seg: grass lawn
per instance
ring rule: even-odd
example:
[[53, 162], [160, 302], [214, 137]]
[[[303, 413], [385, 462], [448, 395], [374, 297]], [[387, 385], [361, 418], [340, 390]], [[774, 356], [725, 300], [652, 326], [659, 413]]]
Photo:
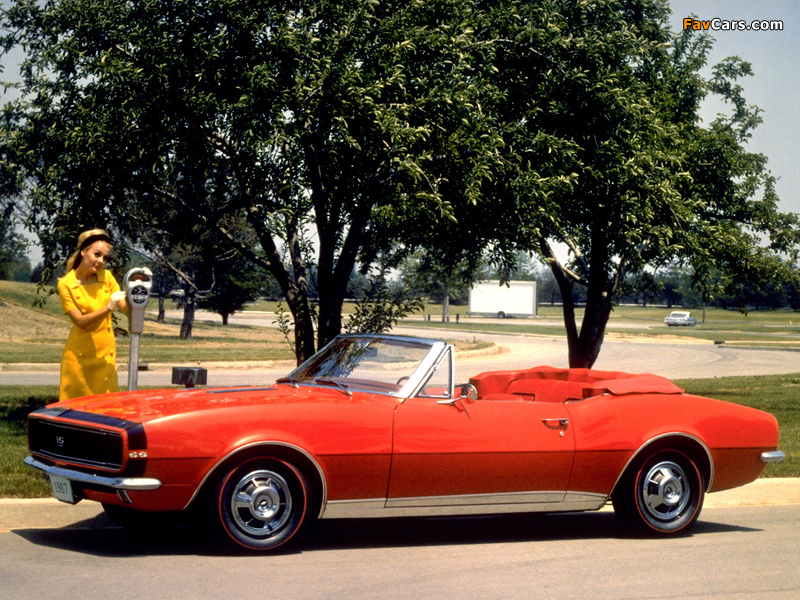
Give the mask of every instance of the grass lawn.
[[[787, 347], [792, 348], [800, 347], [800, 313], [784, 310], [750, 312], [747, 316], [734, 311], [719, 309], [706, 309], [706, 322], [693, 327], [667, 327], [662, 319], [670, 313], [669, 309], [654, 307], [618, 306], [613, 311], [606, 330], [607, 339], [640, 337], [668, 339], [694, 339], [712, 341], [723, 341], [727, 344], [743, 346], [751, 345]], [[425, 313], [431, 315], [431, 321], [414, 320], [413, 325], [433, 329], [452, 329], [477, 332], [520, 333], [559, 337], [566, 336], [561, 306], [544, 306], [539, 308], [539, 318], [494, 319], [476, 318], [466, 315], [466, 306], [456, 313], [452, 311], [449, 323], [441, 323], [441, 312], [429, 305]], [[576, 319], [579, 324], [584, 312], [580, 307], [576, 312]], [[699, 321], [703, 311], [692, 311]], [[460, 315], [457, 323], [454, 315]]]
[[55, 386], [0, 386], [0, 497], [27, 498], [48, 497], [52, 495], [49, 483], [45, 476], [25, 466], [22, 461], [28, 455], [25, 422], [28, 413], [39, 407], [57, 400], [59, 389]]
[[[800, 313], [786, 310], [753, 311], [746, 315], [734, 310], [709, 308], [705, 311], [706, 319], [695, 327], [666, 327], [662, 320], [671, 310], [663, 307], [617, 306], [612, 313], [607, 329], [607, 339], [639, 337], [723, 341], [727, 344], [784, 347], [800, 347]], [[183, 361], [189, 358], [196, 361], [254, 361], [292, 358], [289, 345], [279, 332], [272, 328], [238, 325], [222, 326], [220, 322], [194, 322], [193, 339], [179, 340], [180, 321], [175, 318], [161, 324], [148, 317], [141, 340], [140, 361], [153, 363]], [[35, 284], [0, 281], [0, 362], [58, 363], [70, 328], [69, 320], [61, 314], [61, 306], [56, 297], [50, 297], [42, 310], [30, 308], [36, 294]], [[432, 329], [455, 329], [474, 332], [523, 333], [559, 337], [565, 336], [561, 306], [539, 306], [539, 318], [515, 319], [477, 319], [467, 315], [468, 306], [450, 305], [450, 323], [441, 323], [441, 305], [427, 304], [423, 312], [431, 321], [423, 320], [423, 314], [412, 315], [401, 323]], [[245, 307], [245, 312], [275, 313], [278, 302], [261, 300]], [[118, 357], [125, 362], [129, 351], [129, 338], [117, 337]], [[344, 307], [345, 321], [355, 305], [346, 303]], [[703, 310], [692, 310], [693, 315], [702, 321]], [[576, 309], [576, 319], [582, 319], [583, 308]], [[121, 316], [117, 324], [124, 327], [128, 322]], [[149, 308], [154, 311], [157, 302], [152, 301]], [[168, 301], [167, 308], [175, 308], [174, 302]]]
[[[751, 406], [774, 414], [779, 422], [781, 430], [780, 448], [787, 456], [782, 463], [768, 465], [764, 477], [800, 477], [800, 374], [790, 375], [751, 377], [733, 377], [696, 380], [680, 380], [675, 382], [689, 393]], [[58, 392], [56, 386], [0, 386], [0, 497], [49, 497], [51, 493], [49, 485], [44, 476], [24, 466], [22, 461], [27, 454], [27, 446], [25, 432], [25, 416], [33, 409], [55, 400]]]

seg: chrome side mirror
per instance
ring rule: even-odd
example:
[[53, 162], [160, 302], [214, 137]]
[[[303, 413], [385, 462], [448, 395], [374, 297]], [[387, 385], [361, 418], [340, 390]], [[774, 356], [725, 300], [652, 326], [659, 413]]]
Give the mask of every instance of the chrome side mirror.
[[477, 401], [478, 397], [478, 392], [475, 386], [469, 383], [460, 385], [460, 398], [469, 400], [471, 402]]

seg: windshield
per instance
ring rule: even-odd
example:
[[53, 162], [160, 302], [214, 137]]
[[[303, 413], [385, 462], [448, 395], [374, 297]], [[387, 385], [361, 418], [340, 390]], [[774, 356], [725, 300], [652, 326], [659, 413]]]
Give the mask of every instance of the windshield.
[[370, 390], [394, 395], [409, 381], [429, 354], [434, 344], [430, 341], [401, 338], [358, 336], [347, 336], [337, 338], [321, 351], [278, 382], [295, 383], [324, 383], [332, 380], [349, 388]]

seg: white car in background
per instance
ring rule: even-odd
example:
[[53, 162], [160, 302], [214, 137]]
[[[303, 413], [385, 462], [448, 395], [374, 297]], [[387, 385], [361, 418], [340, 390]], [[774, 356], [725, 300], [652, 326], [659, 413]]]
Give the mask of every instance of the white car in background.
[[669, 316], [664, 319], [664, 322], [669, 326], [694, 326], [698, 323], [695, 318], [690, 316], [690, 312], [684, 311], [672, 311]]

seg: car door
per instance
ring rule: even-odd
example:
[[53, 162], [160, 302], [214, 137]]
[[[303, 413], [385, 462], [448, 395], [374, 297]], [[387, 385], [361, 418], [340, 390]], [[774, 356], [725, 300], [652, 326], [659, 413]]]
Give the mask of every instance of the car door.
[[395, 412], [392, 462], [386, 507], [406, 507], [548, 503], [561, 503], [568, 487], [574, 456], [574, 438], [567, 410], [562, 403], [536, 402], [529, 399], [459, 400], [449, 404], [441, 403], [434, 398], [414, 397], [399, 405]]

